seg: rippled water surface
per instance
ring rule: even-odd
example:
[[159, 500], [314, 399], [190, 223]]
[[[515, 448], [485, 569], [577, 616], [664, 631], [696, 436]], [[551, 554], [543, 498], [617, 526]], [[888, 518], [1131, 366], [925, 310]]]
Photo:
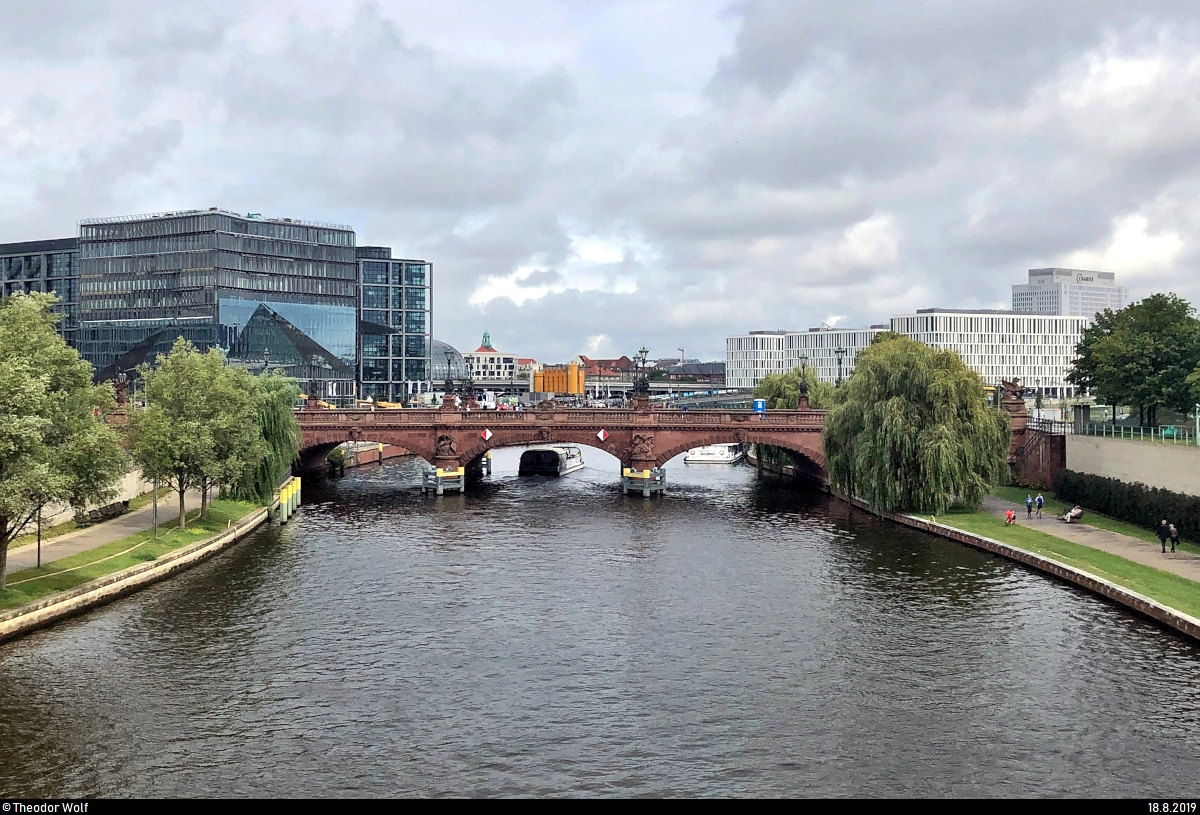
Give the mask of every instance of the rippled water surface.
[[497, 452], [495, 476], [467, 496], [422, 497], [415, 461], [399, 460], [305, 489], [306, 507], [288, 527], [267, 529], [214, 561], [132, 597], [0, 648], [0, 791], [5, 795], [135, 795], [666, 794], [1195, 796], [1200, 793], [1200, 649], [1179, 637], [1070, 587], [958, 545], [884, 523], [825, 498], [756, 479], [747, 467], [669, 465], [670, 495], [650, 500], [619, 495], [616, 460], [586, 450], [589, 468], [559, 480], [517, 478], [517, 450]]

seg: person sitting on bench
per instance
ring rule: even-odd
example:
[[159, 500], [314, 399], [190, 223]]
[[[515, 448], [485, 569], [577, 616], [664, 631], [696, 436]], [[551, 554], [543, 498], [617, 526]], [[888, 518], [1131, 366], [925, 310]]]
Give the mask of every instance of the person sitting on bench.
[[1083, 516], [1084, 512], [1080, 506], [1077, 505], [1065, 514], [1061, 519], [1066, 522], [1069, 523], [1080, 520]]

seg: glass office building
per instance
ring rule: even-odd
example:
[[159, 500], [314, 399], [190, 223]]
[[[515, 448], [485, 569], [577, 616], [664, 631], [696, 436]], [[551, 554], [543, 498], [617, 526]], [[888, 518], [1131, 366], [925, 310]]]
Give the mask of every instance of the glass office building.
[[286, 219], [269, 219], [212, 209], [81, 221], [79, 243], [80, 288], [78, 348], [95, 367], [101, 381], [166, 352], [178, 336], [186, 337], [202, 349], [221, 347], [231, 362], [257, 372], [276, 368], [297, 379], [305, 393], [339, 404], [352, 403], [356, 392], [357, 269], [354, 232], [348, 227]]
[[392, 258], [391, 248], [366, 246], [357, 248], [359, 292], [359, 361], [362, 398], [370, 397], [377, 402], [405, 403], [412, 394], [429, 392], [434, 362], [432, 334], [432, 264], [424, 260]]
[[57, 330], [71, 346], [75, 346], [79, 311], [79, 289], [78, 242], [76, 238], [50, 240], [0, 244], [0, 277], [3, 287], [0, 292], [4, 297], [19, 293], [52, 292], [60, 299], [53, 309], [61, 315]]

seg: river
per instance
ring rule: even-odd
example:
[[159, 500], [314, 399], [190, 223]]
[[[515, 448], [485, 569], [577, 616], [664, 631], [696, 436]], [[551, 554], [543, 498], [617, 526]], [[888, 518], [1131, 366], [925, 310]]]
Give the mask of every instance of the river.
[[1197, 796], [1200, 792], [1200, 647], [1133, 614], [1017, 565], [893, 524], [738, 466], [669, 464], [669, 494], [649, 500], [619, 495], [617, 460], [587, 449], [588, 468], [558, 480], [516, 477], [517, 450], [497, 451], [495, 476], [465, 496], [422, 497], [416, 461], [407, 458], [349, 471], [343, 480], [305, 484], [303, 510], [288, 526], [265, 529], [214, 561], [102, 609], [0, 647], [0, 791], [6, 796], [644, 795]]

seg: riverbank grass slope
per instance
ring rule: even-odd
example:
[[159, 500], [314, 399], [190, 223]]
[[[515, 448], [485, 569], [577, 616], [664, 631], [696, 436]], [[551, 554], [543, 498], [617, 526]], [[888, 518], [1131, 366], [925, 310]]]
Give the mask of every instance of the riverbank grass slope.
[[180, 531], [173, 521], [170, 527], [160, 526], [156, 541], [150, 529], [75, 555], [45, 564], [40, 568], [31, 568], [8, 574], [6, 590], [0, 591], [0, 610], [6, 610], [88, 582], [144, 562], [154, 560], [164, 554], [212, 536], [259, 508], [253, 504], [216, 498], [209, 505], [209, 518], [198, 519], [199, 509], [188, 512], [188, 528]]
[[1003, 520], [984, 511], [956, 508], [936, 519], [940, 523], [971, 533], [991, 538], [1080, 569], [1153, 599], [1162, 604], [1195, 617], [1200, 617], [1200, 583], [1096, 549], [1062, 539], [1040, 531], [1019, 525], [1006, 526]]

